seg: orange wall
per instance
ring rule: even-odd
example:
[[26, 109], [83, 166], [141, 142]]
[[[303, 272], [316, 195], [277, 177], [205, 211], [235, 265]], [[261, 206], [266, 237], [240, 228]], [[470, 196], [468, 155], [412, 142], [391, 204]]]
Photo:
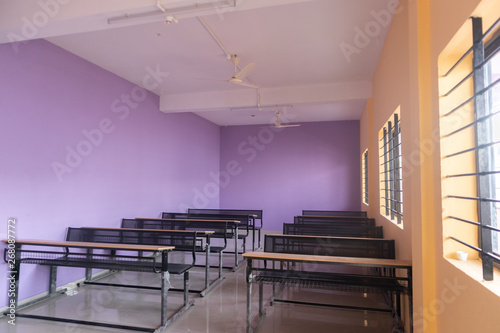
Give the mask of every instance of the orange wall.
[[[464, 273], [443, 257], [443, 231], [441, 219], [441, 203], [439, 129], [438, 56], [479, 4], [479, 0], [458, 1], [454, 0], [401, 0], [398, 12], [394, 17], [373, 81], [373, 97], [366, 105], [361, 121], [360, 154], [369, 147], [369, 172], [370, 204], [367, 208], [363, 203], [361, 208], [368, 211], [384, 229], [385, 237], [395, 239], [398, 259], [412, 259], [414, 272], [414, 332], [441, 333], [500, 332], [500, 325], [495, 315], [500, 311], [500, 298], [475, 279]], [[401, 108], [402, 147], [403, 161], [404, 230], [380, 215], [378, 155], [377, 133], [397, 107]]]

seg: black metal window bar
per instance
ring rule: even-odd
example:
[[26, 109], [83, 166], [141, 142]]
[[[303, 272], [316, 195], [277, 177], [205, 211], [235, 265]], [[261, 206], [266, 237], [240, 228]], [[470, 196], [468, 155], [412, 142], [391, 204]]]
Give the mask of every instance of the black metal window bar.
[[363, 196], [363, 202], [368, 205], [369, 203], [369, 192], [368, 185], [369, 187], [368, 180], [368, 150], [366, 150], [363, 154], [362, 168], [362, 172]]
[[[440, 97], [446, 97], [459, 90], [463, 92], [463, 87], [473, 81], [473, 91], [472, 96], [465, 96], [462, 101], [443, 114], [442, 118], [457, 116], [461, 113], [473, 112], [473, 121], [442, 136], [440, 140], [454, 140], [467, 129], [474, 131], [474, 147], [454, 146], [458, 150], [442, 156], [443, 160], [461, 156], [472, 152], [475, 159], [475, 172], [468, 172], [456, 174], [448, 174], [443, 170], [445, 179], [462, 179], [466, 177], [474, 177], [476, 185], [476, 193], [468, 195], [461, 195], [452, 192], [445, 198], [476, 202], [478, 222], [453, 213], [446, 219], [477, 226], [479, 233], [479, 247], [470, 244], [452, 235], [451, 239], [479, 252], [482, 262], [483, 278], [487, 281], [493, 280], [493, 273], [494, 264], [500, 262], [500, 256], [497, 237], [500, 230], [497, 225], [497, 211], [500, 207], [500, 190], [495, 183], [500, 183], [500, 164], [500, 117], [496, 117], [500, 112], [500, 73], [492, 73], [492, 64], [500, 64], [500, 18], [483, 34], [482, 18], [472, 17], [472, 26], [473, 44], [465, 53], [442, 77], [446, 78], [454, 75], [461, 77], [455, 85]], [[465, 62], [472, 70], [465, 75], [456, 75], [458, 67]]]
[[382, 211], [384, 215], [394, 221], [399, 225], [403, 222], [403, 199], [402, 174], [401, 151], [401, 127], [398, 113], [394, 113], [393, 120], [388, 121], [387, 125], [382, 128], [382, 137], [380, 141], [380, 156], [383, 161], [380, 165], [381, 193], [381, 201]]

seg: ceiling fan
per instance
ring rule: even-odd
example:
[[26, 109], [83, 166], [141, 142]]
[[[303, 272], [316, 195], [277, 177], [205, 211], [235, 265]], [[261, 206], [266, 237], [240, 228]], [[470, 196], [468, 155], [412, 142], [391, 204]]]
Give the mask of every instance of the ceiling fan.
[[240, 59], [237, 55], [231, 55], [229, 61], [234, 64], [234, 72], [231, 78], [227, 80], [211, 79], [207, 79], [199, 78], [197, 79], [216, 81], [223, 81], [246, 87], [249, 87], [257, 89], [259, 88], [258, 86], [253, 84], [244, 82], [244, 79], [248, 76], [255, 66], [255, 64], [251, 63], [246, 66], [238, 72], [238, 67]]
[[302, 125], [300, 124], [283, 124], [280, 117], [280, 111], [278, 110], [276, 110], [276, 118], [274, 122], [275, 128], [283, 128], [294, 127], [298, 127]]

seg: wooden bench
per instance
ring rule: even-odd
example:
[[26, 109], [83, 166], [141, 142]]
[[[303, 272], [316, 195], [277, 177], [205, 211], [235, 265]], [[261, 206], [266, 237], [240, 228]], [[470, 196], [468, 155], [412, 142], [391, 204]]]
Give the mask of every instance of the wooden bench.
[[[365, 310], [392, 312], [392, 307], [387, 309], [349, 306], [344, 305], [315, 303], [276, 299], [274, 284], [295, 284], [318, 287], [331, 287], [338, 289], [350, 291], [357, 290], [365, 292], [369, 290], [388, 292], [391, 300], [396, 299], [396, 310], [399, 316], [401, 315], [401, 295], [408, 292], [408, 274], [405, 278], [398, 277], [393, 269], [389, 270], [385, 267], [381, 267], [377, 270], [364, 268], [350, 269], [346, 272], [342, 270], [333, 271], [322, 265], [315, 266], [313, 271], [310, 267], [296, 267], [295, 262], [288, 260], [283, 260], [294, 263], [285, 267], [281, 261], [281, 268], [276, 268], [274, 263], [280, 260], [270, 260], [274, 262], [271, 268], [267, 267], [266, 260], [263, 268], [253, 267], [251, 262], [247, 263], [251, 270], [257, 271], [259, 273], [251, 278], [260, 283], [260, 290], [263, 283], [273, 283], [273, 296], [271, 300], [271, 305], [278, 302]], [[322, 261], [321, 257], [345, 258], [341, 260], [352, 262], [356, 258], [366, 261], [374, 259], [381, 260], [386, 263], [394, 261], [395, 255], [394, 240], [317, 236], [275, 235], [266, 235], [264, 243], [264, 255], [268, 253], [279, 256], [281, 254], [296, 256], [305, 255], [319, 258], [317, 262]], [[260, 315], [262, 315], [262, 300], [260, 299]]]
[[[196, 231], [174, 230], [145, 229], [123, 228], [98, 228], [92, 227], [74, 228], [70, 227], [67, 231], [66, 241], [96, 242], [124, 244], [165, 245], [175, 246], [173, 251], [190, 253], [192, 257], [192, 264], [170, 262], [169, 273], [179, 275], [192, 268], [196, 262], [196, 253], [201, 247], [201, 251], [206, 253], [206, 262], [208, 263], [210, 252], [210, 235], [214, 233], [213, 231]], [[209, 286], [209, 270], [207, 266], [205, 273], [205, 288], [202, 290], [194, 290], [190, 289], [189, 292], [198, 293], [202, 296], [204, 296]], [[85, 284], [106, 285], [101, 283], [91, 282], [91, 270], [87, 270], [87, 278]], [[182, 289], [177, 289], [171, 288], [170, 291], [185, 291]], [[203, 244], [197, 245], [203, 239], [207, 241]]]
[[[255, 233], [257, 230], [258, 236], [258, 248], [262, 247], [261, 246], [261, 230], [263, 226], [263, 210], [239, 209], [188, 209], [188, 214], [192, 217], [207, 215], [216, 215], [225, 217], [230, 216], [237, 215], [241, 215], [249, 217], [249, 226], [252, 231], [252, 250], [255, 251]], [[242, 223], [239, 228], [243, 228], [245, 227]], [[259, 225], [257, 225], [257, 221], [259, 221]]]
[[[263, 283], [301, 284], [319, 286], [326, 286], [351, 290], [359, 289], [364, 292], [368, 289], [396, 292], [398, 296], [406, 292], [409, 299], [410, 333], [413, 333], [412, 277], [412, 270], [411, 261], [388, 259], [347, 257], [265, 252], [251, 252], [243, 255], [247, 262], [246, 276], [247, 282], [247, 333], [253, 332], [255, 328], [259, 327], [265, 315], [263, 303]], [[351, 275], [347, 276], [340, 274], [324, 272], [317, 272], [290, 270], [290, 265], [279, 265], [281, 269], [276, 269], [276, 264], [291, 263], [293, 268], [298, 264], [310, 264], [334, 267], [339, 265], [352, 267], [375, 268], [380, 271], [386, 270], [391, 273], [383, 276]], [[257, 323], [252, 325], [252, 286], [254, 282], [259, 284], [259, 311]], [[355, 309], [380, 311], [378, 308], [371, 309], [369, 308], [305, 302], [285, 301], [307, 305], [325, 306]], [[395, 271], [403, 271], [407, 274], [399, 274]], [[265, 264], [272, 262], [271, 269]], [[400, 310], [400, 302], [398, 301], [398, 308]]]
[[304, 223], [305, 224], [285, 223], [283, 225], [283, 234], [294, 235], [316, 235], [344, 237], [378, 238], [383, 238], [383, 226], [352, 226], [320, 224]]
[[305, 215], [326, 216], [350, 216], [367, 217], [367, 212], [363, 211], [332, 211], [312, 210], [303, 210], [301, 215]]
[[[45, 320], [103, 327], [150, 332], [160, 332], [174, 321], [195, 302], [188, 302], [188, 286], [189, 277], [188, 273], [184, 274], [184, 305], [169, 318], [167, 314], [167, 293], [169, 289], [169, 276], [171, 267], [168, 261], [168, 253], [173, 250], [174, 246], [161, 245], [157, 246], [149, 245], [106, 243], [58, 241], [30, 240], [16, 240], [13, 253], [5, 249], [4, 257], [10, 268], [9, 274], [13, 275], [15, 290], [9, 296], [9, 304], [15, 304], [16, 317], [22, 317]], [[119, 270], [156, 273], [161, 275], [161, 287], [156, 288], [147, 286], [128, 286], [132, 288], [156, 289], [161, 291], [161, 314], [160, 325], [156, 328], [149, 328], [81, 320], [18, 313], [22, 309], [34, 303], [28, 303], [19, 308], [18, 301], [20, 272], [21, 264], [36, 264], [50, 266], [49, 295], [43, 299], [52, 297], [66, 290], [56, 291], [57, 279], [57, 267], [93, 268], [111, 270]], [[137, 255], [141, 250], [152, 254], [147, 256]], [[96, 253], [96, 249], [101, 252], [114, 251], [110, 254], [104, 253]], [[117, 250], [121, 254], [116, 254]]]
[[310, 224], [317, 224], [321, 223], [340, 226], [375, 226], [375, 220], [365, 217], [359, 217], [343, 216], [339, 217], [335, 216], [312, 216], [300, 215], [294, 217], [294, 223], [301, 224], [309, 223]]
[[222, 274], [222, 268], [228, 268], [234, 270], [239, 266], [239, 261], [238, 254], [235, 250], [234, 257], [234, 266], [227, 267], [223, 267], [222, 264], [223, 253], [229, 253], [226, 251], [227, 245], [227, 239], [234, 239], [234, 244], [235, 248], [238, 248], [238, 242], [240, 239], [238, 236], [238, 227], [239, 221], [233, 220], [218, 220], [196, 219], [184, 219], [166, 218], [162, 219], [152, 218], [137, 218], [133, 219], [122, 219], [122, 227], [126, 227], [154, 229], [187, 230], [210, 230], [215, 232], [211, 236], [212, 239], [222, 239], [223, 243], [222, 246], [217, 246], [211, 245], [210, 252], [219, 254], [219, 278]]

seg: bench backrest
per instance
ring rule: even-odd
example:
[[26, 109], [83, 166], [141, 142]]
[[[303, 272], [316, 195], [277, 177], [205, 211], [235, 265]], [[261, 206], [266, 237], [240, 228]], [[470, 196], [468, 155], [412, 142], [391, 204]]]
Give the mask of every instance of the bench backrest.
[[214, 232], [210, 237], [222, 239], [224, 240], [224, 249], [227, 245], [227, 238], [234, 238], [234, 229], [225, 222], [218, 222], [184, 221], [153, 219], [139, 219], [122, 219], [121, 227], [124, 228], [149, 229], [178, 230], [210, 231]]
[[184, 233], [164, 231], [158, 232], [147, 230], [128, 230], [100, 228], [75, 228], [69, 227], [67, 231], [66, 241], [90, 242], [101, 243], [129, 244], [152, 245], [158, 245], [175, 246], [174, 251], [192, 251], [194, 256], [196, 246], [197, 236], [197, 232]]
[[185, 219], [189, 218], [189, 214], [188, 213], [184, 213], [168, 212], [163, 212], [162, 214], [162, 218], [182, 219]]
[[352, 216], [367, 217], [367, 212], [363, 211], [332, 211], [312, 210], [303, 210], [301, 215], [305, 215], [326, 216]]
[[242, 227], [247, 228], [247, 227], [252, 219], [249, 214], [221, 214], [199, 213], [178, 213], [162, 212], [162, 218], [187, 219], [196, 219], [219, 220], [233, 220], [241, 222], [237, 225], [241, 228]]
[[299, 224], [322, 224], [350, 226], [375, 226], [375, 220], [365, 217], [342, 217], [320, 216], [307, 216], [304, 215], [300, 216], [294, 216], [294, 223]]
[[200, 214], [223, 215], [255, 215], [255, 218], [258, 219], [262, 220], [263, 214], [263, 210], [256, 210], [234, 209], [193, 209], [191, 208], [187, 210], [189, 214]]
[[307, 223], [303, 224], [287, 223], [283, 223], [283, 234], [292, 235], [311, 235], [326, 236], [349, 237], [376, 238], [383, 238], [383, 227], [381, 226], [376, 227], [372, 226], [349, 226], [337, 225], [339, 226], [324, 224], [311, 224]]
[[238, 229], [247, 231], [246, 233], [240, 231], [239, 235], [244, 235], [248, 236], [249, 228], [253, 224], [253, 219], [250, 215], [232, 214], [226, 214], [222, 215], [201, 213], [199, 214], [189, 213], [189, 219], [196, 219], [219, 220], [228, 220], [239, 221], [238, 225]]
[[395, 240], [356, 238], [328, 237], [317, 237], [282, 235], [265, 235], [264, 252], [285, 253], [334, 256], [357, 257], [387, 259], [395, 259]]

